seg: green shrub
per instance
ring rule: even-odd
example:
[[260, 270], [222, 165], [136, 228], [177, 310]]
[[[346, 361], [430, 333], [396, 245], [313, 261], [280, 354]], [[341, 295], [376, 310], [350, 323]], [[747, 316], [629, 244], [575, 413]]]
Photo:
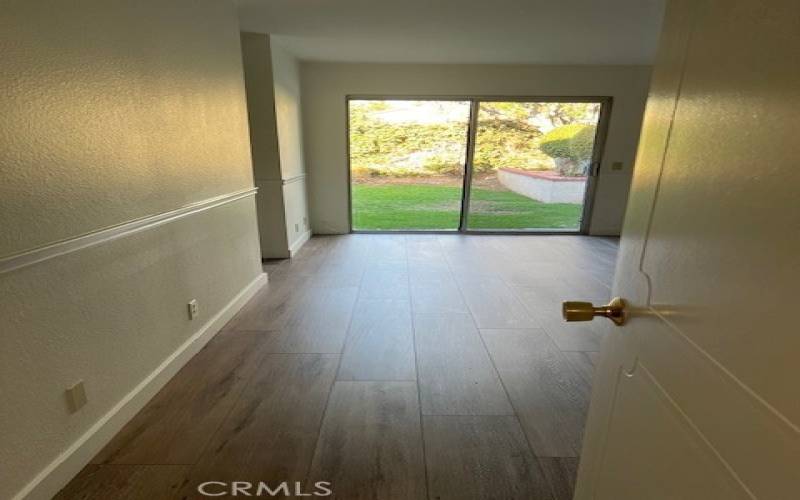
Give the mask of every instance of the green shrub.
[[400, 167], [389, 167], [372, 165], [374, 166], [351, 168], [351, 172], [356, 172], [353, 177], [363, 178], [364, 177], [422, 177], [430, 174], [418, 169], [412, 169]]
[[351, 176], [354, 178], [363, 178], [371, 176], [371, 171], [369, 168], [361, 166], [353, 166], [351, 169]]
[[564, 126], [555, 128], [543, 136], [540, 141], [540, 148], [544, 153], [553, 158], [568, 158], [570, 155], [570, 142], [573, 137], [583, 125], [577, 124], [571, 124]]
[[595, 135], [596, 127], [592, 125], [580, 124], [569, 124], [554, 129], [543, 136], [540, 142], [540, 148], [544, 153], [553, 158], [567, 158], [578, 162], [587, 160], [591, 157]]
[[429, 157], [424, 164], [424, 170], [438, 175], [462, 175], [465, 167], [459, 162], [449, 161], [445, 158], [439, 157]]
[[596, 127], [591, 125], [586, 125], [573, 136], [570, 146], [571, 157], [577, 161], [583, 161], [590, 160], [592, 156], [596, 132]]
[[394, 168], [384, 175], [394, 177], [425, 177], [431, 175], [424, 171], [419, 169], [401, 168]]

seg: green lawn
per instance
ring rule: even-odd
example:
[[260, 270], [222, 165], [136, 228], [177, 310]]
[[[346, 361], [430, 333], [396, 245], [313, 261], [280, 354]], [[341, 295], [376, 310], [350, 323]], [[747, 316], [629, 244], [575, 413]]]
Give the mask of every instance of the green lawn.
[[[461, 191], [459, 187], [433, 185], [380, 185], [356, 184], [352, 186], [353, 208], [353, 227], [357, 230], [458, 229]], [[578, 229], [581, 212], [581, 204], [547, 204], [535, 201], [512, 192], [472, 188], [471, 213], [468, 220], [470, 229]]]

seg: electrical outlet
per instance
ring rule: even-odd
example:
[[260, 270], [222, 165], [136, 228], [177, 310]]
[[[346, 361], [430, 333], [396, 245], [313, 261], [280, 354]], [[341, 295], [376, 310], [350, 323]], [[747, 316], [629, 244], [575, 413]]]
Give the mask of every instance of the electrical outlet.
[[87, 398], [83, 381], [79, 380], [76, 384], [66, 389], [66, 396], [68, 408], [71, 413], [75, 413], [86, 404], [88, 400]]
[[295, 232], [299, 232], [299, 224], [295, 224]]
[[618, 171], [622, 170], [623, 168], [623, 162], [617, 161], [615, 162], [613, 162], [611, 166], [611, 170]]
[[198, 302], [196, 299], [192, 299], [188, 304], [188, 309], [189, 319], [192, 320], [196, 318], [198, 316], [199, 312], [199, 307]]
[[308, 229], [308, 222], [307, 217], [304, 216], [303, 219], [304, 228]]

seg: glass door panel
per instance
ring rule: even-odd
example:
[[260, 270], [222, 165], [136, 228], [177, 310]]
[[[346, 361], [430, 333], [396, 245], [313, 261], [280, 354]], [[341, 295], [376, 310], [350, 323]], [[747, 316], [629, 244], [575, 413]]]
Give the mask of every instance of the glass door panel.
[[601, 108], [601, 102], [556, 102], [480, 101], [478, 105], [477, 121], [466, 224], [468, 230], [553, 231], [578, 232], [580, 228], [594, 153]]
[[349, 137], [349, 156], [352, 229], [357, 230], [458, 230], [460, 225], [470, 109], [470, 101], [385, 99], [349, 99], [348, 103]]

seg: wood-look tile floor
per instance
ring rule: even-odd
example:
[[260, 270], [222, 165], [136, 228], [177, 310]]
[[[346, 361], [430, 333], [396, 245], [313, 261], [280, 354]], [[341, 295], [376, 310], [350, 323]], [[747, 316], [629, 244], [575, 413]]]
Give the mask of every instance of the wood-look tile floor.
[[286, 480], [290, 488], [288, 498], [314, 490], [314, 482], [330, 481], [334, 499], [483, 499], [566, 500], [572, 497], [596, 354], [605, 331], [598, 323], [567, 324], [560, 320], [560, 300], [608, 300], [618, 244], [615, 239], [574, 236], [537, 236], [361, 234], [312, 238], [294, 259], [264, 264], [271, 280], [209, 344], [195, 356], [56, 498], [63, 499], [165, 499], [202, 498], [196, 487], [206, 481], [265, 483], [274, 488]]

